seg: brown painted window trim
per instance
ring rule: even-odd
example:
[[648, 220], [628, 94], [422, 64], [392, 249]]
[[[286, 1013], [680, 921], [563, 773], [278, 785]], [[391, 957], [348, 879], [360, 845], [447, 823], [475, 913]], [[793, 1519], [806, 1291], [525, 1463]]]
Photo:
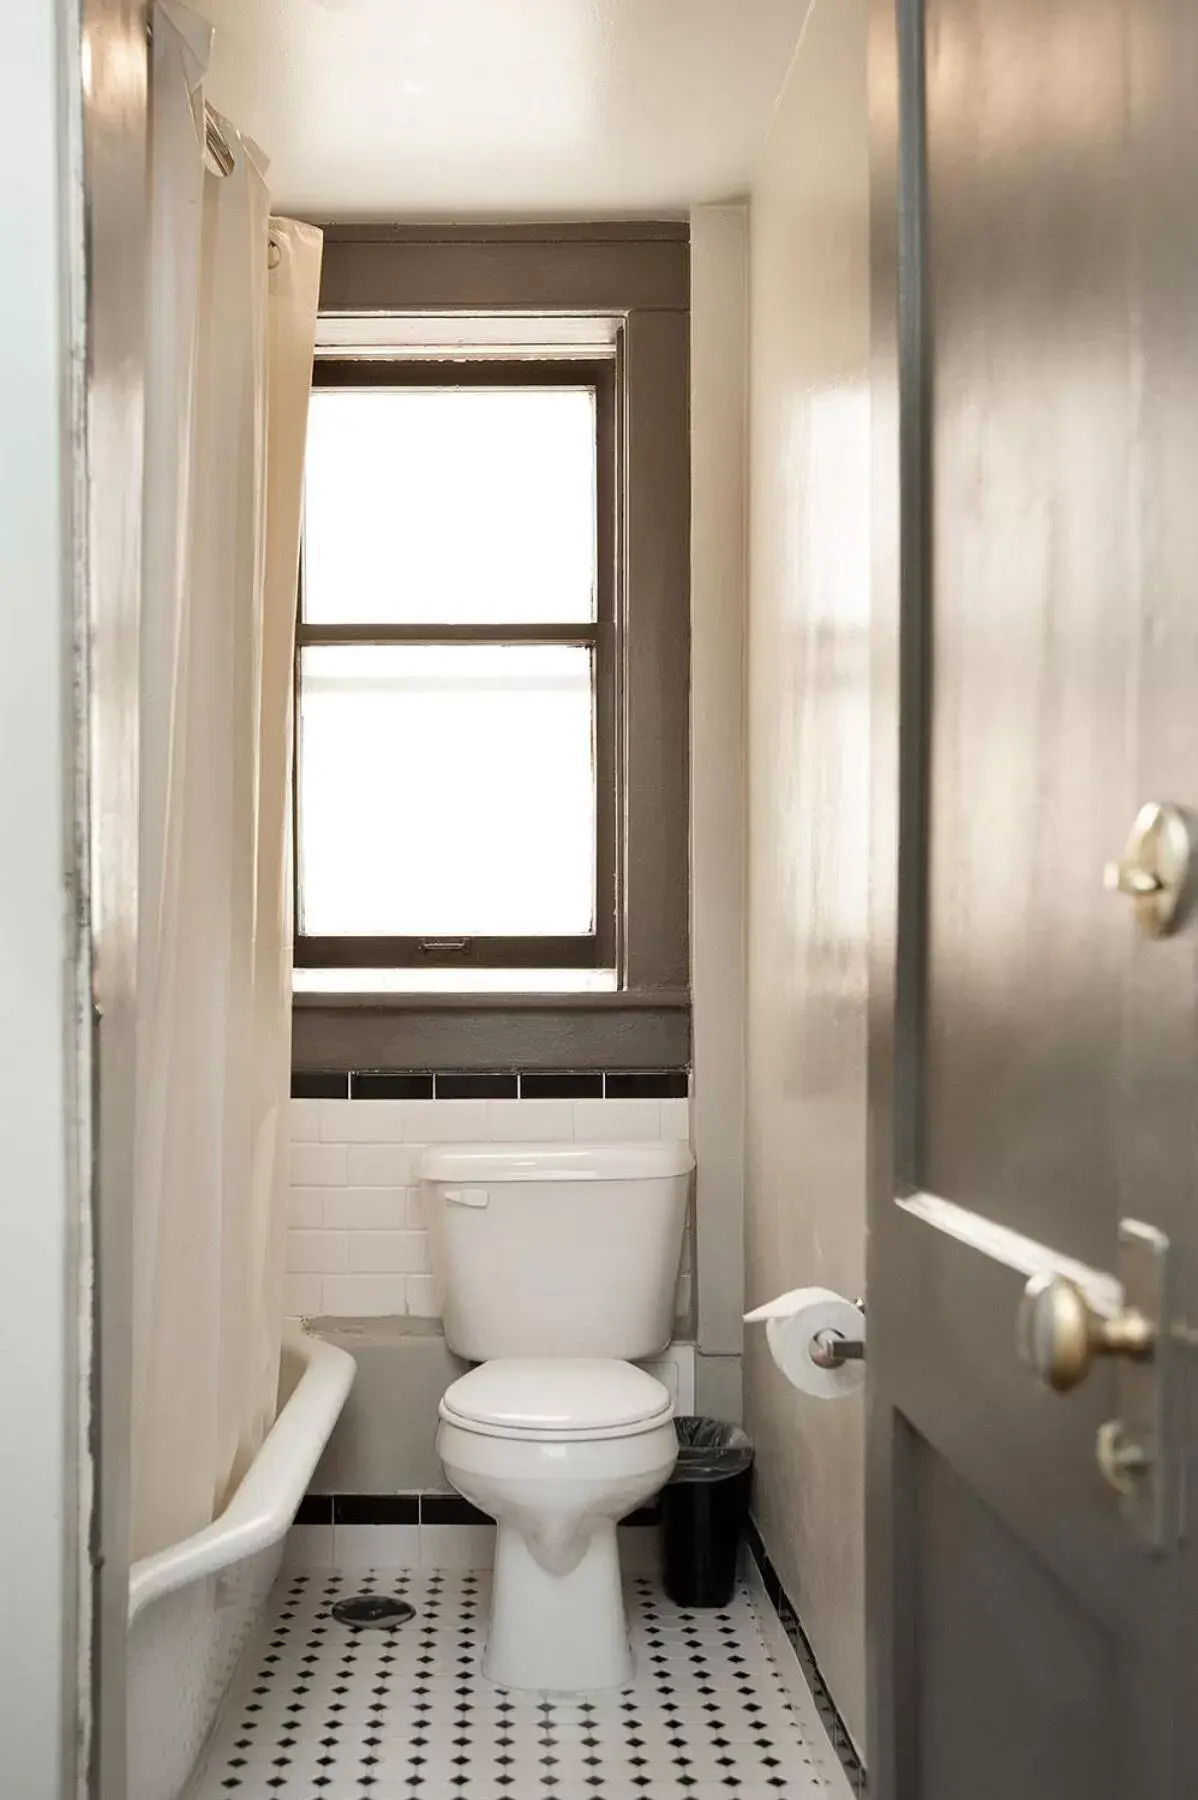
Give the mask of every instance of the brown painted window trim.
[[[315, 936], [297, 932], [294, 956], [296, 968], [618, 968], [618, 823], [623, 810], [624, 774], [616, 736], [622, 696], [622, 636], [617, 588], [618, 503], [621, 475], [617, 425], [617, 358], [532, 360], [491, 357], [473, 364], [451, 359], [346, 358], [321, 355], [314, 364], [314, 388], [492, 387], [535, 388], [570, 386], [591, 388], [596, 400], [597, 605], [595, 621], [539, 625], [509, 623], [450, 625], [444, 623], [313, 625], [303, 618], [302, 577], [297, 612], [295, 675], [295, 843], [299, 846], [300, 690], [303, 651], [308, 647], [347, 644], [527, 643], [579, 645], [590, 649], [594, 658], [596, 815], [595, 930], [579, 936], [463, 936], [431, 933], [420, 936]], [[300, 857], [295, 866], [295, 918], [302, 919]]]
[[[410, 996], [411, 1004], [400, 1006], [362, 995], [346, 1003], [329, 996], [299, 995], [293, 1017], [293, 1069], [297, 1071], [373, 1069], [403, 1070], [452, 1067], [463, 1071], [532, 1066], [544, 1070], [618, 1067], [625, 1070], [688, 1066], [692, 1058], [689, 995], [629, 996], [587, 996]], [[587, 1005], [566, 1004], [569, 999], [585, 1000]]]
[[488, 313], [620, 315], [661, 309], [685, 314], [689, 306], [689, 228], [684, 221], [654, 221], [496, 226], [346, 224], [317, 220], [324, 234], [320, 305], [323, 313]]
[[689, 1057], [689, 233], [684, 223], [670, 221], [505, 227], [326, 225], [320, 308], [325, 315], [511, 313], [523, 317], [588, 316], [618, 325], [616, 444], [621, 458], [615, 591], [626, 633], [618, 661], [622, 689], [615, 728], [621, 766], [628, 772], [615, 834], [620, 861], [616, 931], [619, 989], [613, 993], [301, 993], [294, 1004], [295, 1068], [386, 1066], [667, 1066]]

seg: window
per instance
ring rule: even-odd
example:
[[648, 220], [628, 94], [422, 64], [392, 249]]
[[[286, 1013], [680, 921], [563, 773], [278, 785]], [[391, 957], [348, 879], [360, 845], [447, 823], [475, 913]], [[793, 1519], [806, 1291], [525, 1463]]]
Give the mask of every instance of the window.
[[618, 909], [616, 845], [622, 791], [614, 728], [620, 702], [616, 582], [615, 357], [585, 362], [326, 360], [318, 362], [309, 423], [297, 666], [297, 964], [300, 968], [411, 971], [489, 970], [608, 971], [615, 986]]

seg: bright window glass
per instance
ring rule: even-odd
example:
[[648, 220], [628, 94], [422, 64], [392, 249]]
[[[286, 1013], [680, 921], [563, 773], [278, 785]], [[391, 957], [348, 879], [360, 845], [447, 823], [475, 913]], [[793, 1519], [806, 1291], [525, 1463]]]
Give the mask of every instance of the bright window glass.
[[303, 608], [308, 623], [578, 623], [596, 617], [596, 406], [593, 388], [441, 388], [314, 389], [307, 441]]
[[583, 935], [594, 930], [596, 815], [592, 652], [576, 646], [438, 645], [307, 646], [301, 655], [299, 788], [301, 928], [306, 935], [464, 936]]

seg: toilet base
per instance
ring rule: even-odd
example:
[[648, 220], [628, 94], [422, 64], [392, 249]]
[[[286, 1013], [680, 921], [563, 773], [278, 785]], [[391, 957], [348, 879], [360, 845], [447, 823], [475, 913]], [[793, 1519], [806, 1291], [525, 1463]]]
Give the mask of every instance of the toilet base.
[[615, 1521], [604, 1519], [597, 1522], [587, 1550], [576, 1569], [564, 1576], [550, 1574], [535, 1560], [518, 1529], [498, 1523], [490, 1621], [482, 1665], [483, 1676], [502, 1688], [577, 1693], [622, 1687], [632, 1681], [633, 1661], [624, 1610]]

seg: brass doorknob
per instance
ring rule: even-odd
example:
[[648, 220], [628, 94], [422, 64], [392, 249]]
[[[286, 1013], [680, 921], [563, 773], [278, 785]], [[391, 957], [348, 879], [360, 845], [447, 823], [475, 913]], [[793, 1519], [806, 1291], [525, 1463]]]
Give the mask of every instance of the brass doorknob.
[[1152, 1358], [1156, 1335], [1153, 1324], [1135, 1308], [1126, 1308], [1108, 1318], [1091, 1308], [1081, 1288], [1067, 1277], [1040, 1275], [1028, 1282], [1019, 1311], [1017, 1337], [1020, 1354], [1044, 1384], [1057, 1392], [1067, 1392], [1082, 1382], [1099, 1356], [1121, 1356], [1143, 1361]]

